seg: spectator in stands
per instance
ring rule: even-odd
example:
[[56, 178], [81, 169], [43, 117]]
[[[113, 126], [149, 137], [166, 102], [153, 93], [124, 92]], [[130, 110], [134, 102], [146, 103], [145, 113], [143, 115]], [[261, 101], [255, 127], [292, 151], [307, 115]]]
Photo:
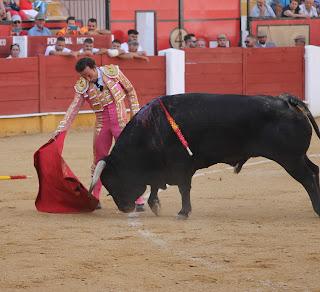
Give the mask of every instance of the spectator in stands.
[[295, 46], [297, 47], [302, 46], [304, 47], [306, 43], [306, 39], [304, 35], [299, 35], [294, 38]]
[[99, 29], [97, 27], [97, 20], [94, 18], [89, 18], [88, 21], [87, 26], [82, 27], [80, 30], [80, 34], [83, 35], [101, 35], [110, 33], [110, 31], [109, 30], [105, 30]]
[[10, 21], [11, 19], [11, 14], [7, 11], [3, 1], [4, 0], [0, 0], [0, 22], [3, 21]]
[[222, 48], [227, 48], [228, 46], [228, 40], [226, 35], [224, 34], [219, 34], [217, 37], [217, 47]]
[[249, 34], [246, 38], [244, 42], [245, 43], [245, 47], [248, 48], [254, 48], [256, 45], [256, 39], [253, 35]]
[[90, 57], [90, 56], [103, 54], [107, 52], [107, 49], [103, 49], [94, 48], [94, 43], [92, 38], [86, 38], [84, 41], [83, 46], [84, 47], [80, 49], [79, 52], [80, 55]]
[[299, 4], [299, 0], [291, 0], [290, 4], [285, 7], [284, 8], [282, 13], [282, 17], [293, 17], [300, 18], [305, 16], [300, 14], [299, 13], [300, 9]]
[[207, 48], [206, 40], [202, 38], [198, 38], [196, 43], [196, 47], [199, 48]]
[[184, 48], [196, 48], [197, 38], [196, 40], [195, 34], [191, 33], [184, 36]]
[[35, 18], [35, 25], [28, 31], [28, 35], [31, 36], [51, 36], [52, 34], [50, 30], [44, 26], [45, 24], [45, 15], [39, 12]]
[[57, 56], [77, 56], [77, 53], [70, 50], [71, 49], [66, 48], [65, 38], [63, 37], [58, 37], [55, 45], [53, 46], [49, 46], [46, 48], [45, 55], [46, 56], [52, 55]]
[[300, 9], [299, 13], [305, 17], [310, 18], [314, 17], [318, 17], [317, 9], [313, 6], [314, 2], [313, 0], [305, 0], [303, 4], [300, 5]]
[[19, 44], [12, 44], [10, 47], [10, 54], [7, 58], [7, 59], [16, 58], [20, 58], [20, 48]]
[[[125, 51], [127, 54], [129, 51], [128, 43], [130, 41], [138, 41], [138, 37], [139, 33], [138, 31], [134, 29], [130, 29], [130, 31], [129, 29], [127, 33], [128, 35], [128, 42], [126, 42], [122, 43], [121, 45], [121, 49]], [[143, 48], [139, 45], [138, 51], [143, 51]]]
[[12, 0], [3, 0], [5, 7], [8, 13], [9, 11], [11, 15], [11, 17], [15, 15], [19, 15], [20, 16], [22, 20], [29, 20], [29, 16], [28, 16], [22, 11], [18, 5], [17, 6], [18, 1]]
[[121, 43], [118, 39], [114, 39], [112, 42], [112, 49], [121, 49]]
[[33, 9], [37, 10], [38, 12], [43, 14], [46, 15], [47, 15], [47, 10], [48, 4], [46, 3], [47, 1], [50, 2], [47, 0], [34, 0], [32, 6], [33, 4]]
[[275, 43], [271, 42], [267, 42], [267, 33], [265, 31], [261, 30], [260, 30], [257, 35], [257, 40], [258, 40], [256, 44], [256, 48], [269, 48], [276, 47]]
[[[98, 49], [99, 48], [94, 48], [94, 43], [92, 38], [86, 38], [84, 42], [83, 48], [79, 50], [78, 55], [80, 55], [82, 57], [90, 57], [94, 55], [99, 55], [106, 54], [110, 57], [118, 57], [123, 58], [119, 56], [126, 53], [123, 50], [114, 48], [116, 49], [111, 48], [111, 49], [102, 48]], [[128, 59], [130, 58], [126, 58], [124, 59]]]
[[253, 17], [276, 17], [276, 16], [271, 6], [265, 3], [265, 0], [256, 0], [256, 4], [251, 11], [250, 16]]
[[128, 50], [132, 57], [138, 59], [142, 59], [148, 61], [149, 61], [149, 59], [146, 55], [146, 52], [144, 51], [139, 51], [140, 45], [139, 47], [139, 42], [135, 40], [132, 40], [128, 42]]
[[314, 4], [313, 5], [316, 9], [319, 17], [320, 13], [320, 0], [314, 0]]
[[63, 28], [57, 32], [57, 35], [60, 36], [75, 36], [80, 34], [80, 30], [79, 26], [77, 26], [75, 17], [73, 16], [69, 16], [66, 20], [66, 27]]
[[14, 1], [18, 8], [19, 6], [19, 12], [23, 19], [26, 20], [31, 20], [35, 19], [35, 18], [38, 13], [38, 11], [33, 8], [33, 4], [31, 0], [14, 0]]
[[22, 23], [21, 17], [17, 14], [14, 14], [12, 17], [12, 25], [10, 35], [13, 36], [21, 36], [28, 35], [28, 32], [22, 29], [21, 23]]

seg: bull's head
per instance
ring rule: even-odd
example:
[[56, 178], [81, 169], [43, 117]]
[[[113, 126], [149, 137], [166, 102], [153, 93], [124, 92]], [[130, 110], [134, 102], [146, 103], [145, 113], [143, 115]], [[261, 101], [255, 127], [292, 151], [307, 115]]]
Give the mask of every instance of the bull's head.
[[116, 167], [113, 166], [110, 160], [106, 159], [106, 161], [102, 160], [98, 162], [93, 176], [91, 185], [89, 191], [90, 195], [100, 176], [100, 178], [102, 183], [112, 197], [117, 206], [119, 210], [126, 213], [131, 212], [135, 209], [135, 203], [136, 199], [142, 195], [146, 191], [146, 186], [139, 184], [131, 177], [127, 175], [121, 176], [117, 171]]

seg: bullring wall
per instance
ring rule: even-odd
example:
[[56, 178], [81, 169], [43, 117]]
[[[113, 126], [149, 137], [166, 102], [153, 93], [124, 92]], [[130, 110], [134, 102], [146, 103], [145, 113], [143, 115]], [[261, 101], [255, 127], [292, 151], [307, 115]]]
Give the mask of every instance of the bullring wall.
[[[270, 94], [275, 95], [287, 92], [304, 99], [304, 48], [245, 49], [239, 48], [229, 48], [227, 49], [200, 49], [186, 50], [185, 63], [185, 75], [185, 92], [237, 93], [242, 94]], [[50, 57], [39, 56], [30, 58], [16, 59], [0, 59], [0, 136], [22, 133], [48, 132], [53, 131], [73, 98], [73, 86], [78, 77], [74, 69], [76, 59], [72, 58], [50, 56]], [[98, 65], [111, 63], [118, 64], [136, 88], [141, 105], [154, 98], [166, 94], [166, 64], [165, 57], [150, 57], [150, 62], [139, 60], [127, 60], [111, 59], [106, 56], [94, 57]], [[91, 126], [95, 120], [88, 107], [83, 107], [84, 112], [74, 122], [74, 127]]]

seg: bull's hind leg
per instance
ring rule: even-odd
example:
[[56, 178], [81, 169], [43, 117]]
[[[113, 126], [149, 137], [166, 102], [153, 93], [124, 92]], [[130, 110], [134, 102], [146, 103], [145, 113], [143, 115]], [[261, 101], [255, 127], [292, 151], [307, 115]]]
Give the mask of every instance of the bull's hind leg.
[[187, 219], [191, 210], [190, 194], [191, 186], [191, 177], [190, 180], [188, 182], [181, 184], [178, 185], [179, 190], [182, 198], [182, 208], [179, 212], [177, 218], [180, 219]]
[[159, 198], [158, 197], [158, 187], [151, 186], [151, 192], [148, 201], [148, 203], [153, 213], [158, 216], [160, 212], [161, 207]]
[[320, 190], [319, 179], [319, 167], [316, 165], [306, 156], [305, 158], [306, 162], [312, 171], [316, 179], [317, 184]]
[[292, 177], [302, 184], [308, 193], [311, 200], [314, 211], [320, 216], [320, 198], [319, 179], [318, 175], [319, 171], [317, 166], [312, 163], [305, 154], [304, 156], [297, 159], [291, 159], [281, 164]]

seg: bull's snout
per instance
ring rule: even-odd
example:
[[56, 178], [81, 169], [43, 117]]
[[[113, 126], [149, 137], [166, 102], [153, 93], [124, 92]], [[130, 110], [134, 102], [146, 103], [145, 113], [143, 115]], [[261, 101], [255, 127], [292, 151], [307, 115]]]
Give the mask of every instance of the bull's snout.
[[118, 208], [121, 212], [128, 213], [133, 212], [135, 209], [135, 204], [131, 205], [126, 205], [118, 206]]

